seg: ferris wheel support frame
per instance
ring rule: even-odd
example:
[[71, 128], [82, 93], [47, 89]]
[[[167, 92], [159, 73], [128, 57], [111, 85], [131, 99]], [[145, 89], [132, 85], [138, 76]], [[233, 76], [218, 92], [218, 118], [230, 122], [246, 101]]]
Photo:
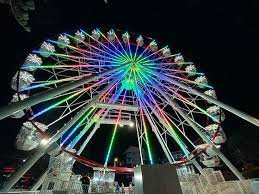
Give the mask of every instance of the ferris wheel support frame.
[[57, 88], [52, 89], [45, 92], [39, 93], [41, 94], [34, 95], [29, 98], [25, 99], [21, 101], [15, 102], [4, 107], [0, 108], [0, 120], [12, 115], [13, 114], [18, 111], [23, 110], [32, 106], [48, 100], [52, 98], [70, 90], [78, 87], [85, 84], [99, 79], [105, 76], [126, 67], [124, 66], [129, 64], [128, 62], [120, 66], [115, 68], [104, 72], [90, 78], [82, 78], [82, 79], [65, 84]]
[[37, 191], [37, 189], [41, 186], [44, 181], [44, 180], [48, 173], [50, 169], [48, 167], [42, 174], [35, 184], [34, 184], [30, 190], [31, 191]]
[[[151, 109], [160, 121], [163, 126], [167, 129], [170, 134], [171, 134], [171, 130], [165, 122], [164, 124], [164, 121], [156, 111], [153, 107], [150, 106]], [[192, 162], [199, 172], [202, 174], [203, 172], [202, 168], [196, 160], [193, 160]], [[165, 149], [166, 151], [166, 147], [163, 146], [165, 145], [161, 145], [161, 146], [163, 150]], [[159, 137], [157, 137], [159, 141], [160, 139], [162, 142], [163, 139]], [[166, 155], [168, 159], [170, 162], [169, 158], [171, 157]], [[154, 122], [150, 123], [153, 127], [153, 123]], [[174, 136], [172, 133], [172, 137], [174, 138]], [[181, 147], [180, 144], [179, 146]], [[164, 153], [166, 154], [166, 152]], [[170, 155], [169, 153], [168, 155]], [[148, 116], [147, 117], [148, 119]]]
[[93, 129], [87, 137], [84, 142], [81, 146], [77, 152], [77, 155], [80, 155], [85, 148], [86, 146], [89, 142], [95, 133], [99, 128], [100, 126], [99, 122], [97, 122], [94, 127]]
[[186, 90], [195, 95], [199, 96], [212, 103], [217, 105], [222, 108], [243, 119], [258, 127], [259, 127], [259, 119], [256, 118], [246, 113], [235, 108], [220, 101], [205, 94], [183, 84], [163, 74], [159, 73], [159, 77], [164, 79], [169, 82]]
[[145, 164], [144, 163], [143, 161], [142, 148], [142, 141], [140, 141], [141, 137], [140, 139], [139, 125], [137, 121], [137, 117], [136, 113], [134, 114], [135, 118], [135, 122], [137, 134], [137, 137], [139, 149], [140, 161], [141, 165]]
[[158, 129], [156, 125], [154, 124], [149, 115], [147, 112], [147, 111], [143, 106], [142, 104], [143, 110], [151, 126], [153, 132], [155, 133], [156, 137], [158, 140], [168, 160], [170, 164], [173, 164], [174, 161], [172, 160], [174, 160], [172, 156], [170, 155], [168, 151], [168, 147], [166, 146], [164, 145], [166, 145], [162, 138], [161, 139], [158, 133]]
[[[30, 157], [18, 171], [13, 174], [10, 178], [4, 185], [2, 191], [6, 192], [10, 190], [19, 179], [36, 163], [46, 152], [49, 147], [60, 138], [61, 138], [63, 134], [67, 132], [88, 110], [88, 109], [92, 107], [92, 103], [94, 103], [99, 97], [104, 95], [117, 80], [117, 79], [107, 86], [98, 94], [83, 108], [67, 123], [52, 137], [46, 145], [40, 147], [37, 152]], [[105, 75], [110, 73], [104, 72], [106, 73]]]
[[178, 112], [188, 123], [196, 132], [208, 145], [212, 146], [213, 151], [218, 155], [221, 159], [229, 168], [236, 176], [239, 180], [243, 180], [245, 179], [243, 176], [237, 169], [225, 156], [214, 144], [211, 140], [206, 137], [205, 135], [193, 121], [181, 110], [175, 102], [171, 100], [171, 98], [167, 96], [168, 95], [164, 93], [164, 91], [157, 86], [154, 86], [164, 97], [168, 102], [172, 108]]
[[[100, 125], [100, 120], [96, 122], [94, 127], [93, 129], [83, 143], [80, 147], [78, 151], [77, 150], [77, 155], [81, 155], [82, 152], [85, 148], [97, 130], [99, 129]], [[31, 190], [32, 191], [34, 191], [38, 189], [42, 183], [45, 177], [45, 176], [49, 170], [48, 168], [41, 176], [39, 180], [35, 183]], [[107, 115], [108, 111], [107, 109], [102, 117], [105, 117]], [[95, 102], [91, 103], [94, 104], [98, 104]], [[116, 79], [113, 83], [117, 81]], [[75, 160], [74, 161], [75, 163]]]

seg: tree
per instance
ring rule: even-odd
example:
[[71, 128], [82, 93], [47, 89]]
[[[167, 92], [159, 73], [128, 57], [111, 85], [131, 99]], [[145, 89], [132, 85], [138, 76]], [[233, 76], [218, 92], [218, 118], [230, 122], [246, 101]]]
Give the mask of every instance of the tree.
[[0, 0], [0, 3], [9, 5], [12, 13], [19, 24], [28, 32], [32, 31], [31, 30], [31, 28], [29, 26], [29, 18], [30, 20], [29, 14], [30, 12], [35, 10], [35, 5], [34, 0]]

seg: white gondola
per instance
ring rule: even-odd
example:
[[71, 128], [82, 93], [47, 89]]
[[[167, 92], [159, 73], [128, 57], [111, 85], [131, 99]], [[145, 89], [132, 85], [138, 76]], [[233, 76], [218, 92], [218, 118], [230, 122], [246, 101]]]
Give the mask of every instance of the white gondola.
[[163, 47], [163, 52], [162, 50], [163, 56], [168, 57], [171, 55], [171, 52], [169, 47], [167, 45], [164, 49]]
[[226, 142], [227, 138], [225, 133], [223, 130], [219, 132], [215, 138], [214, 137], [213, 143], [218, 144], [222, 144]]
[[219, 131], [220, 131], [224, 130], [218, 125], [220, 124], [211, 124], [209, 125], [204, 128], [206, 132], [212, 135], [215, 134], [219, 127]]
[[[62, 153], [54, 157], [51, 157], [50, 162], [50, 166], [51, 168], [56, 170], [57, 171], [61, 172], [73, 170], [72, 169], [74, 162], [74, 160], [72, 156], [65, 152], [62, 152]], [[67, 150], [73, 153], [76, 153], [76, 150], [72, 149], [73, 150]]]
[[124, 43], [127, 43], [130, 37], [129, 33], [127, 32], [126, 32], [122, 34], [122, 39]]
[[193, 65], [188, 65], [185, 69], [185, 70], [188, 74], [190, 76], [194, 76], [196, 74], [197, 70], [195, 66]]
[[[211, 148], [213, 147], [207, 144], [201, 144], [199, 145], [198, 145], [194, 148], [199, 152], [200, 152], [204, 150], [205, 150], [205, 153], [210, 157], [216, 156], [217, 155], [216, 152]], [[220, 147], [219, 145], [218, 149]]]
[[107, 34], [108, 38], [110, 41], [114, 41], [115, 37], [115, 33], [113, 29], [112, 29], [108, 31]]
[[[217, 98], [215, 90], [211, 89], [207, 90], [203, 93], [215, 99], [217, 99]], [[212, 103], [210, 101], [206, 101], [210, 104]]]
[[218, 156], [214, 156], [210, 158], [201, 158], [200, 160], [203, 164], [204, 165], [207, 167], [211, 168], [219, 166], [220, 162], [220, 160]]
[[224, 111], [220, 111], [220, 107], [216, 105], [212, 106], [206, 109], [207, 112], [214, 117], [214, 121], [217, 121], [215, 122], [222, 120], [220, 121], [224, 121], [225, 117], [224, 113], [222, 112]]
[[150, 44], [150, 50], [152, 51], [156, 51], [158, 48], [158, 46], [155, 40], [153, 40]]
[[144, 44], [144, 40], [142, 36], [140, 34], [137, 39], [136, 40], [136, 41], [138, 45], [139, 46], [143, 46]]
[[[17, 149], [25, 151], [29, 151], [35, 149], [39, 144], [43, 138], [42, 136], [33, 125], [31, 122], [25, 122], [17, 135], [16, 146]], [[43, 131], [45, 131], [48, 129], [46, 125], [43, 124], [38, 122], [34, 122], [34, 123], [37, 127]]]
[[225, 133], [222, 128], [222, 127], [219, 126], [219, 124], [213, 124], [209, 125], [205, 127], [205, 131], [211, 136], [209, 137], [213, 137], [217, 131], [218, 129], [218, 132], [216, 136], [213, 140], [214, 143], [217, 144], [221, 144], [226, 142], [227, 138]]
[[94, 39], [98, 40], [100, 38], [100, 34], [98, 30], [93, 30], [91, 35]]
[[75, 41], [79, 43], [85, 40], [85, 35], [82, 33], [84, 32], [78, 31], [75, 33], [75, 39], [76, 37]]
[[176, 57], [175, 55], [174, 62], [178, 64], [177, 65], [181, 66], [184, 62], [184, 59], [182, 55], [177, 55]]
[[31, 86], [29, 85], [35, 81], [35, 80], [34, 76], [28, 72], [26, 71], [21, 70], [20, 72], [16, 72], [15, 76], [12, 78], [11, 83], [11, 88], [17, 91], [20, 91], [25, 88], [29, 86]]
[[[30, 96], [28, 96], [24, 94], [19, 94], [19, 96], [18, 96], [17, 92], [16, 94], [14, 94], [12, 99], [10, 103], [10, 104], [16, 102], [21, 101], [19, 100], [23, 100], [29, 97]], [[20, 118], [24, 116], [25, 114], [23, 110], [19, 111], [18, 111], [14, 113], [14, 114], [9, 117], [13, 118]]]
[[51, 44], [44, 41], [41, 46], [39, 50], [41, 51], [40, 54], [41, 56], [42, 54], [42, 56], [47, 58], [48, 57], [53, 53], [55, 52], [55, 47]]
[[43, 63], [41, 58], [35, 54], [29, 54], [26, 59], [23, 65], [22, 64], [22, 69], [29, 71], [33, 71], [37, 69], [33, 66], [39, 66]]
[[59, 35], [57, 42], [60, 44], [56, 44], [61, 48], [65, 48], [68, 44], [69, 46], [70, 42], [69, 38], [65, 35], [61, 35], [63, 34]]
[[201, 88], [205, 88], [208, 83], [208, 81], [206, 77], [204, 76], [200, 76], [196, 78], [195, 81], [198, 87]]

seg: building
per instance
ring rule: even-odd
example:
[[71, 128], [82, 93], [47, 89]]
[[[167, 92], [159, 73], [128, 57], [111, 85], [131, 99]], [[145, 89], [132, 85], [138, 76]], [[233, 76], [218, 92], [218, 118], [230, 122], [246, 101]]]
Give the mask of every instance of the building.
[[[181, 166], [177, 166], [177, 172], [179, 175], [186, 174], [193, 174], [195, 173], [195, 169], [193, 164], [188, 164], [190, 163], [182, 165]], [[170, 153], [172, 154], [172, 155], [175, 161], [179, 161], [180, 160], [184, 157], [184, 153], [181, 151], [175, 151]], [[168, 163], [168, 159], [165, 157], [161, 159], [160, 158], [159, 163]]]
[[[124, 155], [125, 163], [127, 167], [136, 167], [134, 166], [139, 165], [141, 164], [141, 160], [140, 156], [139, 147], [131, 146], [126, 149], [126, 151], [122, 154]], [[142, 149], [142, 153], [143, 161], [145, 164], [147, 160], [147, 155], [144, 149]]]

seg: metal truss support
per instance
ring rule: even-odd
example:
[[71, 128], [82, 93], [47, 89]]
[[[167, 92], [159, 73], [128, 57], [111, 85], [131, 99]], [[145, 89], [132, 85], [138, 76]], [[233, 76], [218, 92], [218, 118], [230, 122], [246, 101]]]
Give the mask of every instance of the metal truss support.
[[40, 145], [38, 151], [30, 157], [18, 171], [11, 176], [11, 177], [6, 183], [3, 187], [2, 191], [6, 192], [10, 190], [15, 183], [35, 164], [47, 151], [49, 147], [59, 139], [61, 138], [63, 134], [67, 132], [92, 106], [92, 103], [99, 99], [100, 96], [104, 95], [117, 80], [114, 80], [112, 84], [109, 85], [102, 90], [99, 95], [97, 95], [90, 101], [88, 105], [87, 105], [83, 108], [66, 124], [52, 137], [46, 145]]
[[45, 172], [41, 175], [37, 181], [32, 187], [30, 191], [37, 191], [40, 186], [41, 186], [44, 181], [44, 180], [46, 177], [49, 171], [49, 167], [46, 171], [45, 169]]
[[98, 103], [98, 102], [94, 104], [96, 107], [101, 108], [106, 108], [118, 110], [135, 111], [133, 112], [138, 111], [138, 107], [137, 106], [129, 105], [123, 104], [125, 105], [120, 104], [108, 103]]
[[158, 140], [170, 164], [173, 164], [174, 162], [174, 160], [171, 154], [169, 149], [164, 141], [160, 136], [158, 133], [158, 129], [157, 127], [152, 120], [150, 116], [145, 107], [142, 106], [146, 116], [152, 128], [152, 130], [156, 136], [156, 137]]
[[194, 89], [192, 87], [186, 86], [186, 85], [175, 80], [165, 75], [161, 74], [158, 75], [158, 76], [163, 79], [179, 87], [180, 87], [193, 94], [199, 96], [208, 101], [214, 104], [219, 106], [224, 109], [241, 118], [253, 124], [258, 127], [259, 127], [259, 119], [256, 118], [246, 113], [235, 108], [220, 101]]
[[244, 178], [243, 176], [236, 168], [225, 156], [214, 144], [211, 140], [206, 137], [206, 136], [195, 123], [195, 122], [190, 119], [185, 113], [178, 105], [178, 104], [174, 102], [171, 98], [167, 96], [163, 90], [156, 86], [154, 86], [159, 93], [164, 97], [173, 109], [177, 111], [196, 132], [208, 145], [212, 146], [212, 148], [226, 165], [229, 167], [232, 172], [236, 175], [239, 180], [244, 180]]
[[140, 133], [139, 129], [140, 129], [139, 125], [137, 121], [137, 117], [135, 112], [135, 126], [136, 124], [137, 137], [139, 149], [140, 159], [141, 165], [145, 164], [144, 163], [143, 161], [142, 148], [142, 141], [139, 140], [141, 140]]
[[100, 124], [97, 122], [94, 127], [90, 134], [88, 135], [84, 142], [81, 146], [77, 152], [77, 155], [80, 155], [85, 148], [86, 146], [89, 142], [95, 133], [100, 127]]
[[[153, 113], [154, 113], [161, 123], [167, 130], [175, 140], [178, 144], [182, 150], [184, 148], [178, 143], [177, 138], [176, 140], [174, 134], [172, 134], [171, 130], [167, 124], [166, 124], [162, 118], [156, 111], [152, 106], [149, 106]], [[193, 159], [193, 163], [194, 165], [201, 174], [203, 172], [202, 168], [195, 159], [194, 161]], [[187, 156], [188, 158], [188, 155]]]

